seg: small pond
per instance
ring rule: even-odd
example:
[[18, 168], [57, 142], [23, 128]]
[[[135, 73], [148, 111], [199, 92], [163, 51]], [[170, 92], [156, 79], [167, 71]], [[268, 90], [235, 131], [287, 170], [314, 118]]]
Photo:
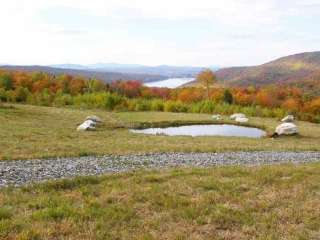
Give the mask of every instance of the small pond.
[[134, 133], [148, 134], [153, 135], [157, 135], [180, 136], [191, 136], [195, 137], [200, 136], [218, 136], [239, 137], [260, 138], [266, 136], [266, 132], [260, 129], [256, 128], [239, 126], [235, 125], [221, 124], [217, 124], [215, 125], [212, 124], [208, 125], [193, 125], [173, 127], [161, 128], [136, 129], [129, 130]]

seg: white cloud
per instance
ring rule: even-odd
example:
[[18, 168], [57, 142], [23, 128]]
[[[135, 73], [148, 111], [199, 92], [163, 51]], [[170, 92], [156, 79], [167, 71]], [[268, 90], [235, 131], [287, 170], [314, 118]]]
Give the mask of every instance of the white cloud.
[[[239, 65], [265, 61], [277, 56], [300, 51], [315, 49], [317, 45], [315, 41], [311, 42], [317, 30], [305, 30], [299, 33], [292, 32], [282, 21], [291, 16], [306, 16], [320, 12], [320, 5], [318, 0], [285, 0], [281, 1], [275, 0], [200, 0], [196, 1], [178, 0], [163, 0], [159, 1], [141, 0], [53, 0], [5, 0], [1, 3], [0, 26], [1, 32], [0, 61], [15, 64], [42, 64], [68, 62], [84, 63], [104, 61], [161, 64], [165, 63], [182, 65], [187, 64], [201, 65], [222, 64], [230, 65], [234, 64]], [[189, 39], [175, 38], [169, 35], [159, 39], [148, 36], [148, 32], [131, 33], [126, 28], [126, 22], [138, 20], [146, 22], [157, 20], [169, 25], [177, 21], [183, 21], [187, 24], [192, 21], [203, 21], [212, 25], [212, 29], [208, 28], [208, 34], [194, 42]], [[107, 21], [110, 17], [116, 21], [124, 22], [124, 26], [112, 31], [94, 26], [85, 28], [80, 24], [76, 27], [71, 27], [65, 23], [70, 20], [66, 18], [56, 23], [49, 22], [44, 19], [39, 18], [39, 13], [57, 8], [74, 9], [74, 10]], [[216, 25], [221, 25], [223, 29], [217, 30]], [[190, 25], [190, 37], [194, 30]], [[297, 37], [289, 39], [288, 35]]]

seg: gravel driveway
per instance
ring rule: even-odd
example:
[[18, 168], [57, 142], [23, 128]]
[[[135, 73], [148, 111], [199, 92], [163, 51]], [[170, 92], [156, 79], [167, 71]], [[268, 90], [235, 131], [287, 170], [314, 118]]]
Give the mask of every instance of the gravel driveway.
[[170, 153], [148, 154], [137, 155], [115, 156], [90, 157], [70, 158], [42, 159], [32, 160], [0, 161], [0, 187], [11, 185], [17, 186], [35, 182], [44, 181], [50, 179], [68, 178], [76, 176], [99, 175], [105, 173], [109, 173], [129, 171], [134, 169], [145, 168], [154, 169], [170, 167], [187, 166], [204, 167], [230, 165], [245, 165], [249, 166], [288, 163], [301, 164], [301, 163], [320, 162], [320, 152], [231, 152], [227, 153]]

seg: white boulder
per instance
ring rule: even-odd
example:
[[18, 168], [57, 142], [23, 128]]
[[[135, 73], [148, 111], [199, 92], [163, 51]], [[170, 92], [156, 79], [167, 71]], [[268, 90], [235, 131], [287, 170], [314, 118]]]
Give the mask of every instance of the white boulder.
[[222, 118], [222, 116], [218, 114], [217, 115], [213, 115], [212, 118], [214, 120], [221, 120]]
[[238, 117], [234, 120], [237, 122], [241, 123], [245, 123], [249, 121], [249, 119], [245, 117]]
[[293, 135], [298, 133], [298, 128], [295, 124], [291, 123], [283, 123], [281, 124], [276, 128], [275, 132], [279, 135]]
[[242, 113], [236, 113], [230, 116], [231, 121], [232, 120], [236, 120], [238, 118], [246, 118], [246, 115]]
[[281, 122], [285, 122], [289, 123], [294, 122], [295, 119], [293, 115], [289, 115], [287, 116], [281, 120]]
[[100, 117], [93, 115], [91, 116], [87, 116], [85, 120], [90, 120], [97, 123], [102, 123], [102, 121]]
[[96, 124], [97, 123], [91, 120], [87, 120], [85, 121], [80, 125], [77, 127], [77, 131], [82, 131], [95, 130]]

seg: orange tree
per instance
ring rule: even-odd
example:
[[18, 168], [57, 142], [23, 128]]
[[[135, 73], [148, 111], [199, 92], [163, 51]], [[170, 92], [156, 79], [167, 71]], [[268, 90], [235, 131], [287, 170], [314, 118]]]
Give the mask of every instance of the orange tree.
[[206, 69], [199, 73], [197, 77], [197, 81], [203, 86], [206, 88], [206, 96], [208, 100], [209, 98], [210, 86], [216, 81], [216, 77], [214, 73], [214, 72], [209, 69]]

